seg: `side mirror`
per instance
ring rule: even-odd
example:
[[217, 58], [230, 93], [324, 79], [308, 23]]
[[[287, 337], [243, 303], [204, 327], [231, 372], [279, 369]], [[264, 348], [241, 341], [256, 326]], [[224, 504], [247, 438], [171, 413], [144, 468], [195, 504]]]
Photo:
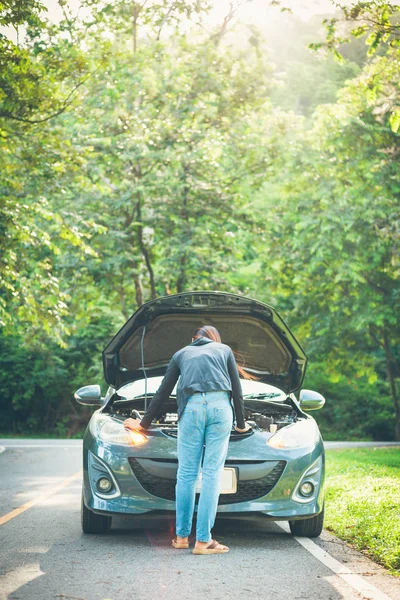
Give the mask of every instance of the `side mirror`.
[[75, 392], [74, 397], [79, 404], [86, 405], [96, 405], [100, 406], [102, 403], [101, 393], [101, 389], [99, 385], [90, 385], [82, 387]]
[[322, 408], [325, 403], [325, 399], [322, 395], [317, 392], [310, 390], [302, 389], [299, 396], [300, 404], [301, 409], [307, 411], [317, 410]]

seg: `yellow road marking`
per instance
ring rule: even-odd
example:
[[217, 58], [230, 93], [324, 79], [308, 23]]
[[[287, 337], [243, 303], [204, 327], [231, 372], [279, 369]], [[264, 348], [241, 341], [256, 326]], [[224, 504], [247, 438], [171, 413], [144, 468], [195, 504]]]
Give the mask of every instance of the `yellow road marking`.
[[73, 481], [77, 479], [83, 475], [81, 469], [80, 471], [66, 479], [58, 485], [54, 487], [47, 492], [13, 510], [2, 517], [0, 517], [0, 526], [19, 515], [30, 508], [42, 502], [55, 494], [61, 490], [66, 487]]

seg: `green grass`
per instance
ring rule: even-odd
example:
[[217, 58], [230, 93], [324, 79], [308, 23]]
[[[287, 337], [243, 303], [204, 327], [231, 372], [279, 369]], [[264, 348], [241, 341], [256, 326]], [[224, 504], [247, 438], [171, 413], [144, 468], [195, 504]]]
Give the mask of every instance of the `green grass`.
[[388, 568], [395, 574], [400, 575], [400, 448], [357, 448], [359, 449], [331, 450], [327, 452], [326, 465], [326, 512], [325, 527], [360, 550], [366, 551], [371, 558]]

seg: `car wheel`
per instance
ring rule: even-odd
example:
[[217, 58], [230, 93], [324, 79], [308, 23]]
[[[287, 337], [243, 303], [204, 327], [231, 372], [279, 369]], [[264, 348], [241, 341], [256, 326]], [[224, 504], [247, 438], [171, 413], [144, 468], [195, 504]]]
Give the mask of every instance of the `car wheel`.
[[318, 537], [321, 533], [323, 528], [324, 514], [324, 508], [319, 514], [312, 518], [292, 521], [289, 521], [289, 526], [292, 534], [296, 536], [305, 537]]
[[85, 505], [82, 493], [81, 510], [81, 519], [82, 531], [85, 533], [105, 533], [109, 532], [111, 527], [112, 517], [102, 515], [98, 515], [94, 513], [85, 506]]

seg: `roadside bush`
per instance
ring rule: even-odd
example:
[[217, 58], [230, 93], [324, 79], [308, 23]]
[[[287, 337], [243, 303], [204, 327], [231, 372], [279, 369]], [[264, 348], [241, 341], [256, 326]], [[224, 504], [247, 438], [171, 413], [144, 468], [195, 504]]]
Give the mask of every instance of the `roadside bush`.
[[112, 335], [108, 330], [112, 324], [90, 322], [78, 334], [70, 337], [66, 348], [61, 348], [53, 341], [48, 339], [33, 343], [19, 335], [11, 336], [0, 335], [0, 434], [30, 435], [41, 434], [63, 437], [68, 437], [81, 434], [94, 409], [78, 405], [73, 397], [74, 391], [81, 386], [92, 383], [103, 384], [104, 392], [101, 358], [101, 351]]
[[366, 377], [350, 380], [343, 378], [333, 383], [325, 373], [324, 363], [314, 363], [308, 370], [303, 387], [317, 391], [324, 395], [326, 399], [326, 405], [319, 411], [315, 411], [312, 415], [319, 424], [324, 439], [341, 440], [350, 439], [395, 440], [395, 422], [392, 402], [387, 384], [380, 380], [371, 384]]

